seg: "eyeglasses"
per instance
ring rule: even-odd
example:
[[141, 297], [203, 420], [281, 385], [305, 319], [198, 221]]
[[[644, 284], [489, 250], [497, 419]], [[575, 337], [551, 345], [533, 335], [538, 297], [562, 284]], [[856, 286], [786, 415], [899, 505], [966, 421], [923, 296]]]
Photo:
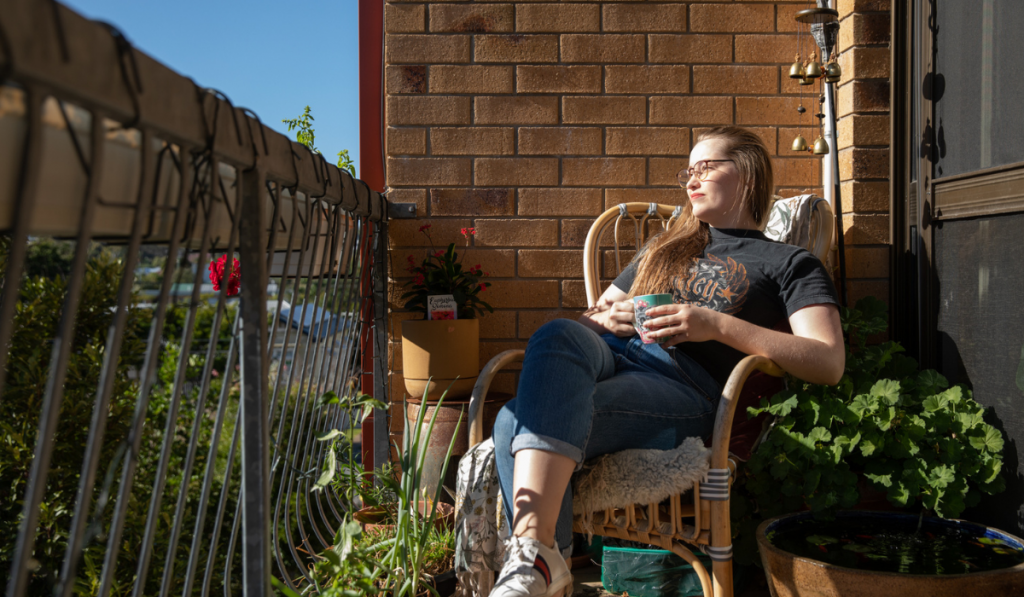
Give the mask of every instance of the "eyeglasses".
[[696, 175], [699, 181], [704, 181], [710, 169], [708, 164], [715, 162], [731, 162], [734, 160], [728, 159], [712, 159], [707, 160], [702, 160], [690, 167], [680, 170], [677, 174], [677, 181], [680, 185], [685, 187], [691, 177]]

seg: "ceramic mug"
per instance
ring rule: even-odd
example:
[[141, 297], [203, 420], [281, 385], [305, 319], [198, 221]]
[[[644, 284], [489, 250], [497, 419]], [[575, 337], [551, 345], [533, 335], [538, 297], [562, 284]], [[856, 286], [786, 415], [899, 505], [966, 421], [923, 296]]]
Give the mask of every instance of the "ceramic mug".
[[634, 325], [643, 343], [647, 344], [656, 343], [660, 344], [669, 340], [669, 337], [651, 338], [647, 335], [655, 330], [643, 327], [643, 324], [647, 322], [650, 318], [647, 314], [647, 310], [652, 307], [674, 303], [672, 294], [663, 293], [665, 294], [654, 294], [639, 296], [633, 298], [634, 312]]

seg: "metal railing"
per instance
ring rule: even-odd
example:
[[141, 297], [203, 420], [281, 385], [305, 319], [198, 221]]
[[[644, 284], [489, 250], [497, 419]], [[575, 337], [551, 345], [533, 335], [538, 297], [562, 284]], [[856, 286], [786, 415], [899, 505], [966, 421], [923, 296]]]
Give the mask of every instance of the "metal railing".
[[[332, 447], [314, 436], [356, 424], [320, 396], [356, 392], [363, 352], [383, 355], [386, 202], [382, 196], [302, 146], [262, 125], [257, 116], [214, 91], [203, 89], [136, 49], [112, 26], [87, 20], [53, 1], [6, 0], [0, 12], [0, 432], [0, 530], [17, 528], [17, 534], [0, 539], [0, 576], [7, 577], [6, 595], [268, 595], [273, 574], [290, 587], [304, 586], [316, 554], [330, 546], [346, 505], [333, 490], [310, 491]], [[376, 460], [386, 461], [385, 416], [377, 416]], [[386, 398], [383, 358], [376, 358], [373, 395]]]

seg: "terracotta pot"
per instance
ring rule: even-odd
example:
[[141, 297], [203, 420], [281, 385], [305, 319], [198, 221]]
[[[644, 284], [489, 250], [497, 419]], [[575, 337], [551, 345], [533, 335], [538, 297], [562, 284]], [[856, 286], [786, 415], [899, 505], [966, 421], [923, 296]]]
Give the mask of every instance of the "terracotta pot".
[[[968, 574], [935, 575], [895, 573], [853, 569], [830, 564], [808, 558], [796, 556], [770, 543], [766, 534], [797, 520], [810, 517], [810, 513], [797, 513], [766, 520], [758, 526], [756, 537], [772, 597], [938, 597], [972, 595], [1019, 595], [1024, 593], [1024, 564], [1002, 569]], [[839, 514], [843, 518], [890, 516], [895, 518], [912, 518], [915, 524], [918, 516], [897, 513], [850, 512]], [[1019, 544], [1021, 540], [1004, 532], [989, 528], [987, 529]], [[965, 525], [977, 526], [967, 522], [951, 521]]]
[[437, 400], [447, 389], [446, 400], [469, 397], [480, 370], [479, 359], [479, 319], [463, 319], [459, 320], [407, 320], [402, 322], [403, 375], [406, 388], [410, 395], [421, 399], [426, 391], [428, 400]]

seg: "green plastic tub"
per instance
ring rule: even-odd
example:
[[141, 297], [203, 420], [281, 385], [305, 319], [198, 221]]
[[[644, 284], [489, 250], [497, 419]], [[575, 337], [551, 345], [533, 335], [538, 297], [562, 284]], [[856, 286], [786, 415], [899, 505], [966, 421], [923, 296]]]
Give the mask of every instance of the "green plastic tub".
[[[699, 577], [691, 565], [672, 552], [659, 549], [641, 549], [604, 546], [602, 564], [602, 585], [606, 591], [619, 594], [626, 593], [631, 597], [686, 597], [703, 595]], [[711, 567], [711, 558], [701, 553], [696, 553], [697, 557], [710, 573]], [[734, 572], [734, 585], [738, 590], [740, 586], [737, 568]]]

